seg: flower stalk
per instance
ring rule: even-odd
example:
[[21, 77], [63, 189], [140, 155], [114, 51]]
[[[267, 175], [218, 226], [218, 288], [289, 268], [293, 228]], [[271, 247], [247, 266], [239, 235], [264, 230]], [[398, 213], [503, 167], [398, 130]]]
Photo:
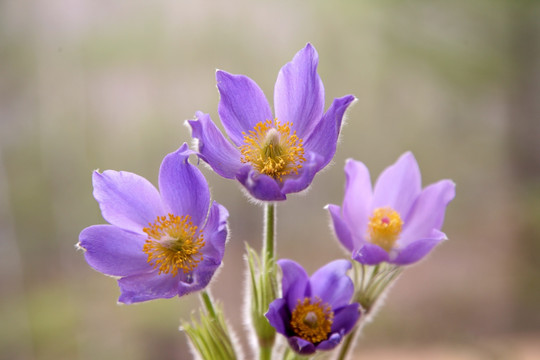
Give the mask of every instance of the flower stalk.
[[267, 203], [265, 206], [264, 217], [265, 221], [264, 222], [265, 230], [264, 228], [263, 249], [264, 252], [261, 257], [263, 260], [263, 270], [269, 270], [271, 265], [270, 265], [268, 260], [271, 260], [273, 266], [275, 266], [275, 230], [276, 222], [275, 217], [276, 207], [275, 203]]
[[210, 294], [205, 289], [199, 294], [203, 309], [198, 310], [200, 319], [198, 322], [193, 316], [191, 323], [182, 323], [182, 329], [186, 332], [193, 350], [199, 354], [202, 359], [211, 360], [216, 358], [228, 360], [234, 360], [238, 359], [232, 336], [225, 321], [222, 310], [219, 304], [215, 306]]
[[260, 256], [261, 260], [261, 265], [259, 275], [260, 288], [262, 292], [260, 300], [260, 307], [255, 315], [258, 319], [260, 332], [258, 333], [260, 350], [259, 355], [260, 360], [270, 360], [272, 356], [272, 350], [275, 340], [275, 330], [269, 323], [264, 315], [268, 309], [270, 303], [276, 298], [277, 292], [276, 265], [275, 252], [276, 234], [275, 230], [276, 224], [276, 207], [275, 203], [266, 203], [264, 213], [264, 228], [263, 245]]
[[[275, 278], [275, 272], [271, 274], [263, 272], [263, 262], [255, 250], [250, 247], [246, 243], [246, 248], [250, 286], [250, 293], [249, 312], [251, 319], [251, 323], [255, 332], [257, 348], [253, 351], [258, 351], [260, 360], [270, 359], [275, 337], [275, 332], [274, 328], [270, 326], [264, 315], [268, 309], [268, 305], [274, 298], [276, 293]], [[269, 269], [274, 269], [273, 263], [272, 259], [266, 259]]]
[[210, 295], [206, 290], [203, 290], [200, 295], [201, 301], [208, 314], [209, 314], [211, 318], [216, 319], [217, 319], [217, 315]]
[[288, 347], [285, 351], [283, 355], [283, 360], [306, 360], [311, 358], [313, 357], [307, 356], [303, 356], [296, 353]]
[[356, 341], [363, 327], [373, 314], [373, 311], [381, 300], [380, 299], [385, 292], [401, 273], [404, 267], [401, 267], [384, 263], [373, 266], [368, 266], [354, 261], [354, 280], [356, 289], [354, 300], [360, 304], [362, 308], [362, 316], [354, 328], [344, 341], [340, 349], [337, 360], [345, 360], [353, 348]]
[[269, 323], [265, 316], [270, 304], [276, 297], [278, 293], [276, 264], [275, 253], [275, 234], [276, 216], [275, 203], [269, 203], [265, 205], [264, 216], [264, 222], [263, 241], [260, 254], [246, 244], [247, 259], [249, 272], [250, 288], [250, 314], [253, 327], [255, 331], [257, 347], [254, 351], [258, 351], [259, 359], [264, 360], [269, 360], [272, 356], [272, 351], [275, 340], [275, 330]]

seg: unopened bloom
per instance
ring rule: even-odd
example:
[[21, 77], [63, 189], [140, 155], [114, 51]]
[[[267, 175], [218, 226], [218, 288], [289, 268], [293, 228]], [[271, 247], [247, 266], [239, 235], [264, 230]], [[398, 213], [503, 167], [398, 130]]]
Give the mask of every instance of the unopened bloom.
[[350, 304], [354, 289], [353, 281], [345, 274], [351, 267], [350, 261], [338, 260], [329, 263], [317, 270], [310, 278], [301, 266], [293, 261], [284, 259], [277, 261], [283, 272], [282, 285], [282, 291], [283, 297], [277, 299], [272, 302], [266, 315], [269, 322], [278, 332], [286, 337], [291, 348], [298, 353], [305, 355], [313, 354], [318, 350], [330, 350], [336, 347], [347, 333], [351, 331], [360, 316], [359, 303]]
[[286, 194], [301, 191], [308, 187], [316, 174], [330, 162], [334, 155], [344, 113], [355, 98], [350, 95], [335, 99], [329, 109], [324, 113], [324, 90], [322, 82], [317, 72], [318, 54], [311, 45], [307, 44], [305, 48], [299, 51], [290, 63], [286, 64], [279, 73], [274, 90], [274, 118], [269, 104], [262, 91], [254, 81], [243, 75], [235, 75], [222, 71], [217, 71], [216, 76], [220, 98], [218, 112], [225, 131], [231, 142], [227, 140], [208, 115], [201, 112], [196, 112], [196, 119], [188, 121], [192, 129], [192, 136], [198, 140], [199, 156], [211, 166], [215, 172], [226, 178], [237, 179], [254, 198], [265, 201], [286, 200]]
[[94, 196], [99, 204], [104, 218], [111, 225], [94, 225], [83, 230], [80, 235], [78, 246], [85, 250], [85, 258], [89, 265], [102, 273], [116, 277], [121, 291], [119, 302], [132, 303], [161, 298], [180, 296], [202, 289], [207, 285], [222, 261], [227, 233], [228, 211], [215, 201], [211, 203], [208, 185], [200, 171], [187, 161], [191, 152], [186, 143], [176, 151], [167, 155], [162, 162], [159, 175], [159, 191], [147, 180], [133, 173], [108, 170], [102, 173], [94, 172], [93, 176]]
[[416, 161], [412, 153], [408, 152], [400, 157], [397, 162], [383, 171], [372, 190], [369, 171], [363, 163], [351, 159], [347, 160], [345, 168], [346, 178], [345, 193], [342, 207], [335, 205], [327, 205], [332, 218], [335, 232], [342, 245], [351, 252], [353, 258], [363, 264], [373, 265], [385, 262], [401, 265], [407, 265], [418, 261], [426, 255], [440, 242], [447, 237], [441, 230], [447, 205], [455, 197], [455, 184], [450, 180], [442, 180], [421, 189], [421, 175]]

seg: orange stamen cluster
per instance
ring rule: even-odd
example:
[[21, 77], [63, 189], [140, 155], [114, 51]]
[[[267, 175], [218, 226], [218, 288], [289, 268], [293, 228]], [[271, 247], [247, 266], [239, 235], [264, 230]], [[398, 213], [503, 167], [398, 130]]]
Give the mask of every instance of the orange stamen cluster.
[[143, 251], [148, 255], [148, 262], [155, 268], [159, 268], [159, 274], [166, 273], [172, 273], [173, 277], [177, 275], [180, 268], [185, 273], [190, 272], [197, 267], [199, 262], [203, 260], [203, 256], [201, 250], [205, 244], [202, 232], [197, 232], [197, 226], [194, 226], [189, 215], [183, 216], [176, 216], [172, 214], [168, 214], [168, 216], [158, 216], [156, 220], [153, 224], [149, 223], [149, 226], [142, 229], [149, 236], [143, 247]]
[[388, 252], [393, 248], [401, 233], [403, 222], [398, 212], [389, 207], [383, 207], [381, 208], [376, 208], [369, 219], [368, 228], [368, 235], [370, 242], [380, 246]]
[[310, 298], [304, 298], [303, 301], [299, 300], [294, 310], [293, 310], [290, 324], [296, 335], [303, 339], [315, 344], [327, 339], [330, 332], [333, 321], [334, 314], [331, 307], [327, 303], [323, 304], [321, 299], [317, 298], [313, 304]]
[[286, 175], [293, 173], [297, 174], [302, 165], [305, 160], [304, 155], [303, 140], [296, 135], [296, 131], [291, 133], [292, 123], [287, 122], [282, 124], [276, 119], [257, 123], [254, 128], [247, 134], [243, 131], [244, 139], [244, 144], [239, 148], [243, 157], [241, 159], [241, 163], [251, 163], [254, 168], [258, 171], [280, 181]]

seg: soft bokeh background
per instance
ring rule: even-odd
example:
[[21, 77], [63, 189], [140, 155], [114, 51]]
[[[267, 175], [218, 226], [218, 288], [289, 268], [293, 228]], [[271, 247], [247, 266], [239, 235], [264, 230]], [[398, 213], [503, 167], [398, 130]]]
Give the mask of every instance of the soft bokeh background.
[[[91, 171], [95, 169], [127, 170], [143, 175], [155, 184], [162, 157], [190, 139], [190, 132], [182, 123], [200, 109], [217, 118], [218, 95], [213, 74], [216, 68], [252, 76], [271, 99], [278, 70], [309, 40], [320, 52], [319, 72], [325, 84], [327, 105], [335, 97], [351, 93], [359, 99], [349, 112], [333, 166], [317, 176], [308, 194], [292, 196], [278, 207], [278, 255], [302, 262], [309, 271], [343, 255], [330, 230], [324, 204], [341, 202], [344, 182], [343, 165], [348, 156], [364, 161], [375, 176], [406, 150], [412, 150], [419, 161], [425, 185], [445, 177], [457, 182], [457, 196], [448, 209], [444, 230], [451, 238], [423, 262], [405, 271], [375, 321], [367, 326], [357, 350], [358, 358], [399, 359], [532, 359], [540, 357], [540, 249], [540, 4], [536, 1], [475, 0], [436, 1], [172, 1], [7, 0], [0, 3], [0, 359], [188, 359], [184, 335], [177, 331], [180, 318], [187, 319], [197, 307], [197, 296], [125, 306], [115, 304], [119, 292], [114, 280], [92, 270], [74, 246], [83, 227], [104, 222], [92, 196]], [[229, 209], [231, 235], [224, 266], [212, 285], [213, 294], [223, 300], [231, 324], [243, 336], [241, 305], [244, 279], [243, 243], [259, 248], [262, 209], [248, 202], [235, 182], [223, 180], [204, 168], [215, 198]]]

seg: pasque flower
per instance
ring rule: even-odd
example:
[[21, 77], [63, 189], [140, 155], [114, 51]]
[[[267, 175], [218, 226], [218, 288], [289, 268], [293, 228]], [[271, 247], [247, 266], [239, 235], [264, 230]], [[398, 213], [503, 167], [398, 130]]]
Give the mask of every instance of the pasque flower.
[[121, 291], [119, 302], [132, 303], [161, 298], [180, 296], [202, 289], [207, 285], [222, 261], [227, 233], [228, 211], [215, 201], [211, 203], [208, 185], [200, 171], [187, 160], [192, 152], [185, 143], [177, 151], [167, 155], [162, 162], [159, 175], [159, 191], [147, 180], [133, 173], [107, 170], [102, 173], [94, 172], [93, 176], [94, 196], [99, 203], [104, 219], [111, 224], [90, 226], [81, 232], [78, 246], [85, 250], [85, 258], [89, 265], [102, 273], [116, 277]]
[[346, 178], [345, 193], [342, 207], [335, 205], [327, 205], [332, 218], [335, 232], [340, 242], [351, 252], [353, 258], [363, 264], [370, 265], [386, 262], [398, 265], [407, 265], [420, 260], [440, 242], [447, 237], [441, 230], [447, 205], [455, 197], [455, 184], [449, 180], [442, 180], [421, 189], [421, 175], [416, 160], [409, 151], [400, 157], [397, 162], [383, 171], [372, 190], [369, 171], [363, 163], [351, 159], [347, 160], [345, 168]]
[[359, 303], [350, 304], [354, 289], [353, 281], [345, 274], [352, 267], [348, 260], [337, 260], [329, 263], [318, 270], [310, 277], [300, 265], [291, 260], [282, 259], [277, 261], [283, 272], [282, 285], [282, 291], [283, 297], [277, 299], [272, 302], [266, 315], [269, 322], [278, 332], [286, 337], [291, 348], [298, 353], [305, 355], [313, 354], [318, 350], [331, 350], [339, 344], [345, 335], [351, 331], [360, 316]]
[[322, 82], [317, 72], [318, 54], [311, 45], [307, 44], [305, 48], [299, 51], [290, 63], [286, 64], [279, 73], [274, 90], [274, 100], [275, 118], [262, 91], [254, 81], [243, 75], [235, 75], [222, 71], [217, 71], [216, 76], [220, 98], [218, 112], [225, 131], [231, 142], [227, 140], [208, 115], [201, 112], [196, 112], [196, 119], [188, 121], [192, 129], [192, 136], [198, 140], [199, 156], [211, 166], [215, 172], [226, 178], [237, 179], [254, 198], [265, 201], [285, 200], [287, 194], [301, 191], [309, 186], [317, 172], [326, 166], [334, 156], [344, 113], [355, 98], [350, 95], [335, 99], [328, 110], [324, 112], [324, 90]]

